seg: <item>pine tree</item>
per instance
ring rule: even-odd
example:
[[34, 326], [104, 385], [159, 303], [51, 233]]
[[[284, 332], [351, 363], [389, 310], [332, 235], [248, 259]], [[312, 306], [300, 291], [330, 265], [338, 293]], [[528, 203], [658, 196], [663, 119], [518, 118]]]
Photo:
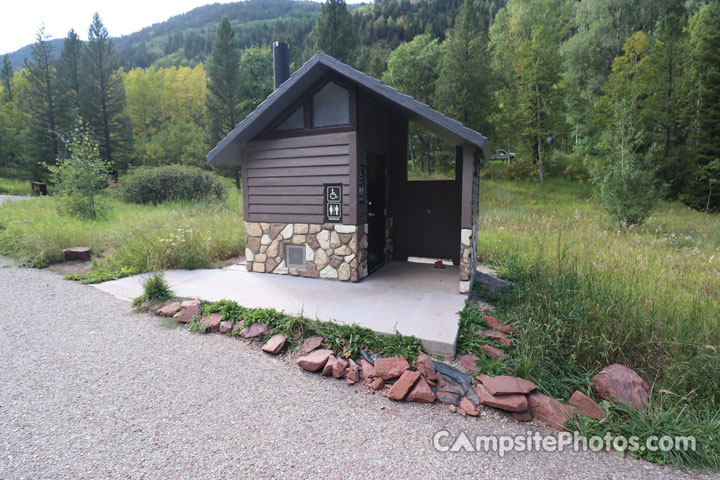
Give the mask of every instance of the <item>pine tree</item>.
[[240, 55], [234, 32], [227, 17], [223, 17], [217, 29], [216, 35], [208, 68], [208, 93], [206, 101], [208, 121], [208, 140], [211, 145], [215, 144], [231, 131], [240, 120], [240, 77], [239, 73]]
[[720, 4], [715, 2], [701, 8], [693, 17], [690, 23], [690, 28], [693, 68], [693, 88], [695, 117], [693, 131], [694, 141], [692, 146], [695, 152], [696, 172], [695, 180], [688, 185], [688, 189], [683, 199], [697, 208], [703, 208], [707, 211], [720, 208], [720, 189], [712, 187], [720, 182], [720, 169], [716, 168], [720, 155], [720, 70]]
[[115, 176], [123, 165], [130, 141], [129, 136], [129, 123], [125, 111], [125, 94], [121, 76], [116, 70], [116, 63], [114, 57], [114, 44], [97, 13], [96, 12], [89, 28], [88, 42], [85, 46], [81, 59], [80, 104], [81, 115], [98, 138], [101, 155], [107, 163], [113, 166]]
[[316, 50], [321, 50], [342, 62], [347, 63], [351, 63], [355, 56], [358, 37], [355, 31], [350, 13], [344, 0], [327, 0], [323, 5], [314, 33]]
[[3, 57], [3, 63], [2, 68], [0, 72], [0, 80], [2, 84], [3, 90], [3, 100], [6, 102], [12, 102], [14, 97], [13, 92], [13, 73], [11, 64], [9, 59], [9, 55], [5, 54]]
[[48, 41], [49, 36], [45, 33], [44, 26], [37, 32], [36, 43], [32, 45], [32, 61], [25, 61], [25, 72], [27, 83], [23, 98], [24, 109], [30, 113], [30, 122], [29, 129], [31, 154], [34, 163], [29, 167], [33, 175], [40, 175], [36, 162], [53, 163], [58, 155], [58, 144], [56, 118], [56, 72], [52, 64], [53, 45]]
[[544, 181], [544, 159], [547, 146], [546, 137], [559, 136], [563, 126], [562, 108], [564, 101], [563, 91], [559, 86], [562, 70], [562, 63], [559, 48], [569, 31], [569, 21], [572, 4], [566, 0], [510, 0], [505, 8], [500, 10], [490, 31], [490, 48], [493, 58], [493, 69], [502, 87], [495, 93], [500, 108], [496, 123], [507, 141], [518, 137], [522, 151], [535, 157], [540, 183]]
[[64, 41], [63, 47], [59, 61], [57, 63], [57, 71], [59, 96], [58, 100], [61, 119], [63, 126], [63, 130], [68, 130], [74, 125], [75, 117], [79, 114], [80, 108], [80, 69], [82, 50], [83, 44], [76, 32], [71, 29]]
[[[207, 72], [207, 87], [208, 93], [206, 99], [206, 137], [209, 145], [215, 145], [231, 131], [241, 119], [240, 64], [240, 54], [234, 31], [227, 17], [223, 17], [217, 29]], [[236, 185], [240, 189], [240, 169], [236, 167], [215, 167], [226, 174], [233, 173], [235, 177]]]
[[487, 44], [485, 34], [482, 30], [482, 23], [474, 0], [466, 0], [457, 18], [452, 36], [443, 43], [443, 56], [441, 70], [437, 86], [437, 99], [438, 107], [450, 116], [470, 127], [487, 135], [489, 126], [487, 120], [490, 110], [490, 101], [489, 75], [486, 54]]

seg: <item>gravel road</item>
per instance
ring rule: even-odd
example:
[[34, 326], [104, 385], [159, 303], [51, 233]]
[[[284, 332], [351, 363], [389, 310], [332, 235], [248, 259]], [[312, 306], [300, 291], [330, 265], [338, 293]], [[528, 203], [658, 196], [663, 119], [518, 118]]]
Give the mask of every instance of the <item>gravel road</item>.
[[433, 433], [445, 429], [455, 436], [464, 430], [468, 434], [521, 434], [542, 428], [520, 424], [488, 410], [478, 419], [464, 418], [439, 405], [398, 404], [358, 387], [348, 388], [344, 382], [301, 371], [286, 358], [273, 358], [261, 353], [256, 346], [217, 335], [198, 335], [163, 325], [163, 321], [149, 315], [133, 313], [130, 305], [94, 288], [67, 281], [48, 271], [15, 268], [0, 256], [0, 454], [0, 478], [262, 478], [278, 477], [367, 478], [654, 478], [712, 478], [707, 474], [685, 473], [608, 453], [510, 453], [502, 458], [492, 453], [439, 453], [432, 448]]

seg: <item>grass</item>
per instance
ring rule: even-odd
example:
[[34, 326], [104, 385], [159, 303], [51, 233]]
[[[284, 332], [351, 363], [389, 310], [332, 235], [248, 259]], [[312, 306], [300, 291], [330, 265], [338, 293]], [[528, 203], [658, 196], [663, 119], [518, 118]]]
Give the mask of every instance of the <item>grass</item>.
[[17, 195], [26, 196], [31, 195], [32, 191], [31, 192], [30, 181], [16, 179], [10, 178], [0, 177], [0, 195]]
[[158, 302], [174, 298], [174, 294], [171, 289], [165, 278], [164, 273], [153, 273], [146, 277], [143, 283], [143, 293], [141, 296], [134, 299], [134, 305], [139, 305], [146, 301]]
[[43, 267], [64, 261], [62, 250], [72, 246], [91, 246], [96, 257], [89, 275], [76, 275], [71, 278], [94, 282], [135, 274], [170, 269], [192, 269], [213, 267], [223, 260], [239, 255], [244, 251], [244, 227], [240, 193], [233, 188], [224, 202], [176, 202], [157, 205], [138, 205], [125, 203], [107, 194], [108, 213], [103, 219], [85, 220], [58, 214], [58, 201], [52, 197], [44, 197], [32, 202], [6, 202], [0, 206], [0, 253], [16, 259], [26, 266]]
[[[652, 412], [616, 416], [603, 428], [619, 434], [630, 425], [639, 425], [641, 415], [646, 415], [646, 432], [674, 432], [674, 425], [683, 425], [684, 434], [708, 439], [707, 431], [720, 431], [717, 412], [720, 401], [720, 217], [695, 212], [677, 204], [663, 203], [646, 225], [626, 232], [615, 230], [593, 200], [591, 187], [562, 181], [548, 181], [543, 187], [533, 182], [493, 181], [482, 183], [479, 252], [480, 262], [497, 266], [503, 277], [515, 282], [510, 294], [491, 299], [498, 307], [497, 316], [516, 326], [515, 344], [506, 363], [505, 370], [536, 382], [540, 390], [564, 401], [577, 389], [588, 391], [590, 377], [610, 363], [623, 363], [638, 371], [652, 386]], [[716, 434], [702, 454], [649, 459], [688, 466], [720, 467], [720, 448]], [[484, 324], [478, 314], [463, 312], [459, 350], [478, 352], [471, 333]], [[651, 423], [651, 418], [672, 418], [672, 422]]]
[[[287, 337], [291, 348], [296, 347], [305, 339], [314, 335], [323, 336], [326, 346], [344, 357], [355, 359], [359, 357], [361, 349], [390, 356], [401, 355], [411, 362], [416, 359], [419, 351], [423, 350], [421, 343], [416, 337], [403, 335], [383, 336], [355, 324], [345, 325], [309, 319], [301, 315], [289, 315], [270, 308], [246, 309], [233, 301], [223, 300], [215, 303], [202, 305], [202, 314], [221, 313], [221, 321], [229, 321], [234, 324], [242, 323], [245, 328], [255, 322], [266, 323], [270, 328], [270, 333], [262, 338], [266, 340], [276, 334], [282, 334]], [[190, 329], [204, 334], [203, 326], [190, 324]]]

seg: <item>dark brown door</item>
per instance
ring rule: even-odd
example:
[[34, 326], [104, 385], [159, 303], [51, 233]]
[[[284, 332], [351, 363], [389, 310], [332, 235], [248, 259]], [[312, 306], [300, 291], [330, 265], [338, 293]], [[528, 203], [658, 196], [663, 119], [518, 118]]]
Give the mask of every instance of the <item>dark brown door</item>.
[[381, 266], [385, 261], [386, 227], [385, 222], [386, 212], [386, 182], [385, 157], [370, 153], [367, 158], [367, 186], [368, 208], [368, 269], [371, 272]]

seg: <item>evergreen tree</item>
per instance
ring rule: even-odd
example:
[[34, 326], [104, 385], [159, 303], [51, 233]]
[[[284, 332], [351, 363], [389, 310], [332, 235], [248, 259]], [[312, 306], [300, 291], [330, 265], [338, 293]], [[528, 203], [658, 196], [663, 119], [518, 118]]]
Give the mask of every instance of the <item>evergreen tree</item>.
[[489, 126], [487, 120], [490, 110], [490, 91], [488, 66], [486, 60], [486, 50], [487, 46], [485, 34], [482, 30], [482, 23], [474, 0], [466, 0], [456, 20], [454, 32], [443, 44], [443, 54], [441, 70], [437, 86], [437, 99], [438, 107], [451, 117], [488, 136]]
[[566, 0], [510, 0], [505, 8], [500, 11], [490, 31], [490, 47], [493, 59], [493, 69], [502, 86], [497, 93], [499, 107], [499, 115], [496, 120], [500, 131], [508, 142], [513, 135], [518, 137], [521, 149], [535, 157], [541, 184], [544, 179], [544, 156], [547, 145], [546, 138], [559, 135], [564, 129], [562, 113], [564, 98], [560, 83], [562, 68], [559, 48], [569, 31], [570, 3]]
[[693, 17], [690, 23], [691, 44], [693, 65], [692, 71], [693, 79], [693, 105], [695, 112], [693, 131], [694, 140], [692, 145], [696, 166], [696, 174], [683, 197], [686, 202], [697, 208], [703, 208], [708, 211], [720, 208], [720, 188], [712, 187], [720, 182], [720, 168], [717, 168], [720, 158], [720, 2], [714, 2], [701, 8]]
[[233, 29], [227, 17], [223, 17], [217, 29], [207, 73], [208, 77], [207, 84], [208, 94], [206, 99], [208, 122], [208, 141], [213, 146], [218, 142], [234, 128], [241, 119], [240, 105], [240, 77], [239, 73], [240, 55]]
[[97, 13], [95, 13], [89, 29], [88, 40], [81, 58], [81, 79], [79, 88], [82, 93], [80, 97], [80, 111], [82, 117], [98, 138], [102, 158], [113, 167], [113, 172], [115, 176], [118, 169], [123, 168], [130, 142], [129, 133], [129, 124], [126, 114], [125, 93], [121, 75], [116, 70], [114, 55], [114, 44]]
[[57, 63], [57, 71], [59, 96], [58, 100], [63, 130], [68, 130], [74, 125], [75, 119], [80, 110], [80, 73], [82, 49], [83, 45], [79, 37], [75, 31], [71, 29], [64, 41], [63, 48], [59, 59]]
[[[207, 72], [207, 82], [206, 113], [207, 117], [206, 128], [206, 135], [209, 145], [215, 145], [236, 126], [241, 119], [240, 67], [240, 55], [234, 31], [227, 17], [223, 17], [217, 29]], [[240, 167], [215, 167], [226, 173], [234, 173], [236, 185], [240, 189]]]
[[344, 63], [351, 63], [355, 57], [358, 40], [358, 36], [355, 31], [350, 13], [344, 0], [327, 0], [323, 5], [314, 33], [315, 39], [315, 48], [322, 51]]
[[3, 100], [6, 102], [13, 102], [13, 73], [11, 64], [9, 59], [9, 55], [5, 54], [3, 57], [3, 61], [2, 68], [0, 71], [0, 79], [3, 89]]
[[644, 121], [649, 127], [649, 139], [660, 146], [657, 161], [659, 178], [668, 185], [668, 194], [674, 199], [684, 187], [692, 171], [691, 166], [692, 162], [688, 162], [687, 137], [689, 123], [690, 87], [688, 44], [684, 17], [671, 13], [663, 18], [658, 24], [655, 34], [655, 41], [649, 51], [647, 58], [647, 76], [644, 80], [644, 91], [647, 96], [643, 113]]
[[49, 36], [45, 33], [44, 26], [37, 32], [36, 43], [32, 45], [32, 61], [25, 61], [25, 73], [27, 81], [23, 97], [23, 107], [30, 115], [30, 121], [29, 130], [31, 155], [33, 162], [29, 169], [35, 177], [41, 173], [37, 165], [40, 161], [51, 165], [58, 155], [58, 144], [56, 118], [56, 72], [52, 64], [53, 45], [48, 41]]

